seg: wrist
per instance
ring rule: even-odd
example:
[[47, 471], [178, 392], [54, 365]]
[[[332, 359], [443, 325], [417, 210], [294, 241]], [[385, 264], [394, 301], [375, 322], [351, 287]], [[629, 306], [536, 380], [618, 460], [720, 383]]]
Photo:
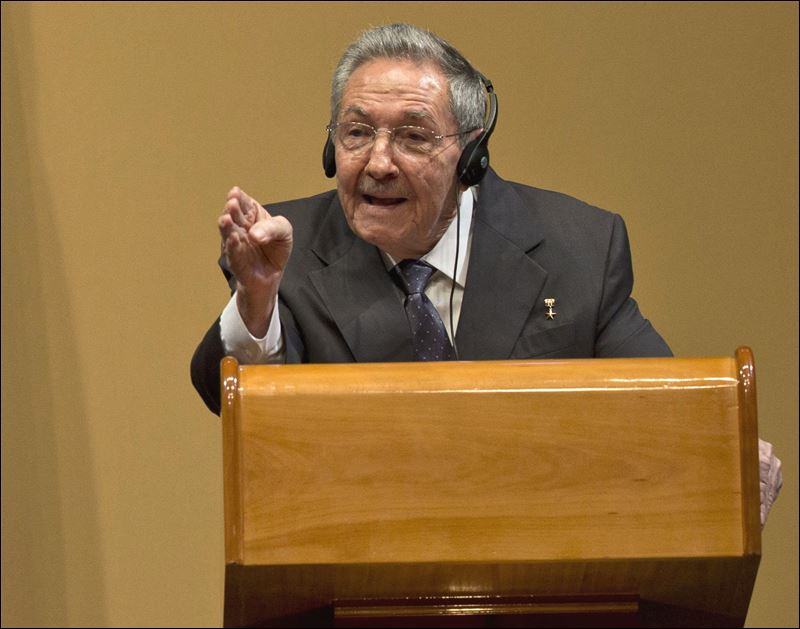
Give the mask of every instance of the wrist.
[[267, 333], [272, 313], [276, 303], [279, 283], [275, 282], [255, 289], [237, 284], [236, 304], [241, 318], [250, 333], [257, 338], [263, 338]]

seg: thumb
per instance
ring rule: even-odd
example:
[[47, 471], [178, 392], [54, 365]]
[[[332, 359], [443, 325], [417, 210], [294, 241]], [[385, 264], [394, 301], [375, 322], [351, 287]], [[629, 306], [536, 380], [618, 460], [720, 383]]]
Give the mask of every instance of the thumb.
[[292, 239], [292, 229], [291, 225], [285, 217], [279, 216], [274, 217], [269, 216], [254, 224], [251, 228], [249, 232], [254, 241], [263, 246], [272, 243], [280, 244], [291, 243]]

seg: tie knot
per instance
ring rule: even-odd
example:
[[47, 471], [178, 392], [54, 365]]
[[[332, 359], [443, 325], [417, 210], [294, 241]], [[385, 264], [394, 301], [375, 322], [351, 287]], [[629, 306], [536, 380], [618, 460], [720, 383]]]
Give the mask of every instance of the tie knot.
[[422, 293], [435, 269], [430, 265], [419, 260], [407, 259], [397, 264], [395, 269], [405, 291], [409, 295]]

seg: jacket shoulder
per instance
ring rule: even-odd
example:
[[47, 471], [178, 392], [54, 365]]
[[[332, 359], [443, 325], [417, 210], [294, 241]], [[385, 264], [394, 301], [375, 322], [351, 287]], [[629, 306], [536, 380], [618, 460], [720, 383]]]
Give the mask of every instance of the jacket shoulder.
[[527, 206], [538, 211], [544, 219], [551, 218], [561, 221], [569, 219], [583, 221], [598, 221], [604, 223], [613, 220], [616, 214], [577, 198], [561, 192], [536, 187], [516, 182], [506, 182], [515, 192]]

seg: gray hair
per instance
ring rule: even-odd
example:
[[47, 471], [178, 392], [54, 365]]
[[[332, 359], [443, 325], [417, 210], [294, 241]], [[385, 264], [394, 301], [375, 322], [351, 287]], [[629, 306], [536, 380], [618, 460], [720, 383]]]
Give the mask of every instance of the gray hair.
[[[347, 48], [334, 71], [331, 96], [331, 123], [337, 120], [345, 87], [353, 72], [361, 65], [377, 58], [406, 59], [418, 62], [431, 61], [438, 65], [448, 82], [450, 109], [461, 131], [483, 127], [486, 102], [486, 92], [479, 73], [455, 48], [437, 35], [409, 24], [396, 23], [372, 28], [362, 33], [360, 37]], [[463, 146], [466, 138], [462, 135], [459, 139]]]

